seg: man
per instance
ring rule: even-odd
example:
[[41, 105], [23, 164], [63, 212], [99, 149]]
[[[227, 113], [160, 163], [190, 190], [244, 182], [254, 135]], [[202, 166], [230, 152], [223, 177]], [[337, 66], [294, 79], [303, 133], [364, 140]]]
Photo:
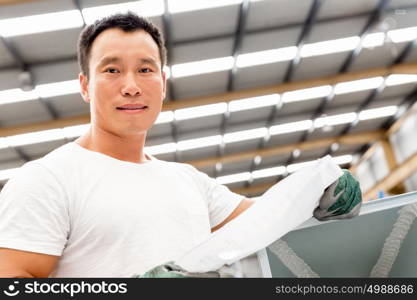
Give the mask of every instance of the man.
[[[130, 13], [116, 15], [100, 20], [84, 29], [80, 36], [78, 54], [81, 71], [79, 78], [83, 100], [90, 104], [91, 116], [91, 127], [88, 132], [76, 140], [53, 151], [44, 157], [23, 166], [17, 176], [9, 180], [0, 195], [0, 277], [125, 277], [143, 273], [165, 262], [174, 260], [209, 236], [211, 232], [220, 228], [251, 206], [252, 201], [234, 193], [189, 165], [161, 161], [143, 153], [146, 135], [160, 113], [166, 90], [166, 75], [162, 68], [166, 64], [164, 44], [159, 30], [146, 20]], [[343, 204], [357, 203], [358, 199], [349, 194], [349, 198], [343, 198]], [[357, 184], [351, 176], [347, 176], [350, 186]], [[337, 215], [342, 217], [350, 212], [342, 209]], [[338, 193], [337, 198], [327, 197], [333, 204], [340, 198]]]

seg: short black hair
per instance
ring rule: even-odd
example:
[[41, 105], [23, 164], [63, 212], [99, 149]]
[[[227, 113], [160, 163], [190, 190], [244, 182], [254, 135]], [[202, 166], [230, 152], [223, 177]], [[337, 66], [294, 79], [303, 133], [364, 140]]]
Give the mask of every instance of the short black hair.
[[162, 68], [166, 63], [166, 49], [162, 33], [152, 22], [147, 19], [132, 12], [127, 13], [120, 13], [109, 16], [96, 21], [92, 24], [85, 27], [80, 34], [78, 42], [77, 55], [79, 64], [81, 71], [85, 76], [89, 77], [89, 61], [92, 44], [99, 34], [108, 29], [114, 28], [118, 28], [126, 32], [132, 32], [138, 30], [143, 30], [150, 35], [158, 46]]

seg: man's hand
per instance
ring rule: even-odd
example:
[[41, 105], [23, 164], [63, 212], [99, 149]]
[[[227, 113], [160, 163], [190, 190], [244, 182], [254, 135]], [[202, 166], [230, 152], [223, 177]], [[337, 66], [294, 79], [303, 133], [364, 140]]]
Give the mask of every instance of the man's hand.
[[167, 263], [157, 266], [146, 272], [142, 275], [135, 275], [132, 277], [141, 278], [217, 278], [221, 275], [217, 272], [195, 273], [191, 273], [176, 265], [172, 262], [167, 262]]
[[358, 215], [361, 207], [362, 199], [361, 191], [359, 183], [352, 175], [349, 171], [344, 169], [341, 177], [326, 189], [320, 200], [319, 205], [315, 210], [313, 214], [316, 219], [322, 221], [351, 218]]

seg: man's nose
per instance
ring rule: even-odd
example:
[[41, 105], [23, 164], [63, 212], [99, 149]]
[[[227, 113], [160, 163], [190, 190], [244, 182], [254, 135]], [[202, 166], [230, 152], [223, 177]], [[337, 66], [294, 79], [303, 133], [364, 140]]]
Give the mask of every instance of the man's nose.
[[138, 82], [134, 75], [130, 74], [128, 74], [124, 79], [123, 86], [121, 92], [123, 96], [138, 96], [142, 94], [142, 91]]

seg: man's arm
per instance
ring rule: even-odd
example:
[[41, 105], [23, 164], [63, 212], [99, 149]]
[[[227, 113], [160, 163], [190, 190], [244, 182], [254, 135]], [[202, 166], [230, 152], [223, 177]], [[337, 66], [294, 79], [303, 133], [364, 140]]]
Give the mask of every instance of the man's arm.
[[[314, 212], [314, 217], [320, 221], [324, 221], [336, 219], [347, 219], [358, 215], [359, 213], [362, 201], [361, 192], [359, 183], [348, 170], [343, 170], [344, 174], [333, 184], [328, 188], [326, 190], [320, 200], [319, 205]], [[245, 198], [240, 203], [236, 209], [221, 223], [212, 229], [212, 233], [217, 230], [241, 214], [255, 202], [251, 199]]]
[[254, 202], [253, 200], [248, 198], [244, 198], [236, 208], [224, 221], [213, 228], [212, 227], [212, 232], [213, 232], [219, 229], [232, 220], [238, 216], [251, 206]]
[[31, 278], [35, 277], [40, 278], [45, 278], [49, 276], [55, 266], [57, 262], [59, 257], [51, 255], [24, 251], [5, 248], [0, 248], [0, 278], [9, 278], [24, 277]]

